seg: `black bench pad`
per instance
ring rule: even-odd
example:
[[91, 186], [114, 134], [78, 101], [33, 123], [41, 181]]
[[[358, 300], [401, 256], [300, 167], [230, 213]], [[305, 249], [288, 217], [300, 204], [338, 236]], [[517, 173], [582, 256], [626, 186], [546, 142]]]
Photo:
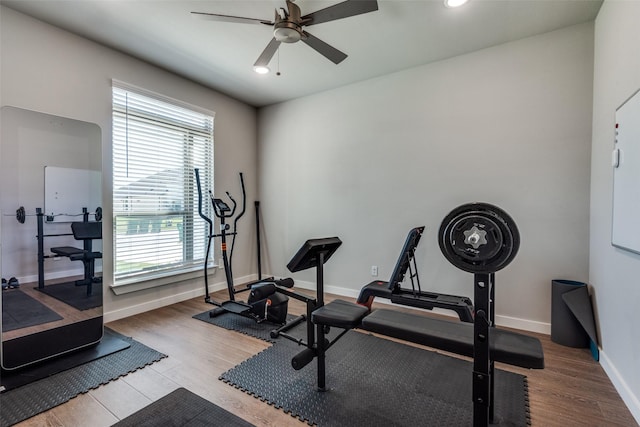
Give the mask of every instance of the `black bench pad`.
[[68, 246], [64, 246], [62, 247], [54, 247], [50, 248], [50, 251], [55, 254], [61, 256], [70, 257], [73, 255], [78, 255], [78, 254], [82, 255], [84, 252], [84, 250], [79, 248]]
[[87, 252], [83, 251], [76, 254], [73, 254], [69, 256], [70, 260], [75, 261], [81, 261], [86, 260], [88, 261], [102, 258], [102, 253], [100, 252]]
[[[377, 309], [362, 320], [361, 328], [365, 330], [466, 356], [473, 357], [473, 323], [455, 322], [421, 316], [403, 312], [381, 309]], [[539, 340], [533, 337], [491, 327], [490, 334], [490, 349], [493, 360], [520, 367], [538, 369], [544, 368], [544, 358], [542, 346]]]
[[359, 326], [363, 318], [369, 311], [367, 307], [341, 300], [334, 300], [312, 312], [311, 320], [314, 324], [318, 324], [345, 329], [352, 329]]

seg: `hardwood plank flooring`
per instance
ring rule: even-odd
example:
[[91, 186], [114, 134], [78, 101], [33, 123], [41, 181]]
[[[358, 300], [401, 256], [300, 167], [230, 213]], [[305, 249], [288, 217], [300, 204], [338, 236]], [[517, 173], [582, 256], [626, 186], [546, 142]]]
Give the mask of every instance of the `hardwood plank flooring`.
[[[222, 329], [194, 319], [191, 316], [213, 308], [199, 298], [112, 322], [107, 326], [170, 356], [157, 363], [112, 382], [20, 424], [20, 426], [108, 426], [127, 416], [179, 387], [184, 387], [258, 426], [303, 426], [307, 424], [218, 380], [219, 375], [256, 353], [268, 347], [268, 343], [239, 333]], [[528, 376], [532, 426], [638, 426], [598, 363], [593, 360], [588, 349], [573, 349], [553, 343], [548, 335], [532, 334], [540, 339], [545, 351], [546, 366], [545, 370], [530, 370], [499, 364], [498, 368]], [[290, 300], [289, 311], [293, 314], [301, 313], [305, 309], [299, 302]], [[224, 300], [224, 291], [212, 296]], [[324, 300], [329, 301], [334, 298], [328, 294]], [[423, 313], [412, 309], [411, 313]]]

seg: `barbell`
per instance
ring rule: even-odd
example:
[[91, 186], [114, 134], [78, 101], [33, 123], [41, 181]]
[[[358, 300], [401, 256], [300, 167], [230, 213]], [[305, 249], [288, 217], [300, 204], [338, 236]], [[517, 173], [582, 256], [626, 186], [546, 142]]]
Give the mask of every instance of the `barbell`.
[[[48, 217], [46, 218], [61, 216], [83, 216], [85, 213], [77, 214], [66, 214], [46, 215], [42, 213], [36, 214], [27, 214], [23, 206], [20, 206], [16, 211], [16, 218], [19, 223], [24, 224], [27, 216], [35, 216], [42, 215]], [[87, 214], [94, 216], [96, 221], [101, 221], [102, 217], [102, 208], [98, 206], [94, 212], [87, 212]]]
[[486, 203], [468, 203], [453, 209], [443, 220], [440, 227], [438, 237], [440, 249], [445, 257], [455, 266], [465, 271], [473, 273], [493, 273], [507, 266], [514, 258], [518, 251], [520, 242], [519, 231], [513, 219], [503, 210], [493, 205]]

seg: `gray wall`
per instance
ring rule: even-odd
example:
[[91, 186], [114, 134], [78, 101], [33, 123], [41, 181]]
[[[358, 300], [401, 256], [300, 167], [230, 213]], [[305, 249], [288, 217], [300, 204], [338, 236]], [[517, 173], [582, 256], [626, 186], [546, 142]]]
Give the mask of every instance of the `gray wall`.
[[[605, 1], [596, 19], [595, 30], [593, 125], [591, 175], [590, 282], [595, 292], [595, 301], [602, 347], [601, 364], [640, 424], [640, 317], [637, 312], [640, 305], [640, 282], [637, 277], [640, 266], [640, 256], [611, 246], [613, 177], [611, 158], [614, 142], [615, 110], [640, 87], [640, 2], [622, 1]], [[638, 230], [628, 229], [629, 233], [638, 233]]]
[[[491, 202], [507, 211], [517, 222], [522, 240], [519, 254], [509, 266], [497, 274], [497, 312], [499, 323], [548, 333], [550, 318], [550, 283], [553, 278], [588, 280], [589, 193], [593, 46], [593, 22], [552, 32], [265, 108], [259, 110], [259, 148], [260, 186], [271, 274], [287, 276], [286, 263], [307, 238], [338, 235], [344, 243], [325, 268], [325, 281], [330, 291], [353, 296], [371, 279], [370, 266], [378, 265], [380, 279], [388, 279], [409, 228], [420, 225], [427, 226], [417, 257], [423, 289], [472, 297], [472, 276], [453, 267], [441, 254], [436, 239], [441, 220], [454, 206], [473, 201]], [[314, 286], [312, 271], [293, 275], [302, 286]]]
[[[204, 290], [200, 273], [195, 279], [143, 291], [117, 296], [108, 289], [112, 282], [112, 218], [111, 105], [111, 80], [116, 79], [215, 112], [215, 182], [218, 189], [238, 189], [238, 171], [245, 171], [249, 202], [255, 199], [257, 193], [256, 112], [254, 108], [143, 62], [0, 6], [1, 54], [0, 106], [8, 105], [98, 124], [102, 130], [104, 235], [104, 279], [106, 286], [104, 302], [105, 320], [118, 318], [202, 294]], [[234, 275], [240, 279], [255, 275], [255, 245], [253, 233], [247, 232], [240, 236], [234, 266]], [[220, 269], [211, 280], [213, 284], [223, 283], [224, 277]], [[251, 210], [247, 216], [247, 225], [252, 222]], [[34, 238], [33, 259], [35, 264], [36, 251]]]

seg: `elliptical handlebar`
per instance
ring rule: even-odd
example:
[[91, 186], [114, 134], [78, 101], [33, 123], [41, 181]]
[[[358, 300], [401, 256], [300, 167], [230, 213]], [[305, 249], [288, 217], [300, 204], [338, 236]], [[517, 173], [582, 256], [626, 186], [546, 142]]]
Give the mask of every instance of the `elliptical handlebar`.
[[199, 168], [194, 169], [195, 174], [198, 194], [198, 212], [199, 216], [209, 224], [210, 232], [209, 234], [212, 234], [213, 224], [210, 218], [205, 215], [202, 209], [202, 194], [200, 178], [199, 173]]
[[[242, 209], [241, 211], [235, 219], [234, 224], [234, 229], [237, 222], [245, 213], [246, 209], [246, 193], [244, 181], [243, 174], [242, 172], [239, 173], [241, 186], [242, 196]], [[227, 191], [227, 194], [231, 200], [231, 197]], [[235, 205], [235, 200], [234, 203]]]
[[[234, 220], [233, 227], [232, 231], [233, 235], [230, 253], [229, 258], [231, 264], [233, 259], [233, 255], [235, 246], [235, 238], [237, 234], [237, 224], [240, 218], [245, 214], [246, 208], [246, 193], [243, 175], [242, 171], [239, 173], [242, 193], [242, 209], [240, 213], [236, 217]], [[227, 191], [227, 195], [231, 198], [231, 197]], [[234, 202], [234, 212], [235, 210], [235, 200]]]
[[209, 229], [207, 242], [207, 246], [204, 264], [204, 271], [205, 293], [205, 302], [209, 303], [211, 301], [209, 293], [208, 279], [208, 275], [207, 271], [209, 259], [211, 244], [213, 233], [213, 223], [209, 217], [205, 215], [202, 209], [202, 195], [200, 178], [199, 173], [199, 168], [194, 169], [195, 174], [198, 194], [198, 213], [200, 217], [208, 223]]

